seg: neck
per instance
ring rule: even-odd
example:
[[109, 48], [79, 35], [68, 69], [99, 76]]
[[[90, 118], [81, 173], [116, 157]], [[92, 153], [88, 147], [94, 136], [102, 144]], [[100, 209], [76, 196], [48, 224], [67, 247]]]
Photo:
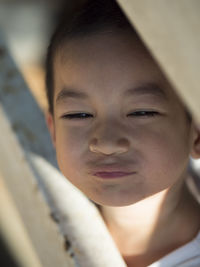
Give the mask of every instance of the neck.
[[[192, 239], [196, 234], [200, 226], [199, 213], [199, 206], [189, 192], [184, 183], [179, 183], [172, 188], [164, 190], [137, 203], [129, 206], [121, 207], [101, 207], [102, 215], [107, 225], [109, 230], [121, 252], [126, 257], [132, 255], [133, 258], [133, 250], [135, 255], [143, 255], [143, 260], [145, 255], [153, 255], [153, 251], [160, 251], [159, 255], [155, 254], [155, 259], [161, 257]], [[138, 263], [136, 266], [140, 266]]]

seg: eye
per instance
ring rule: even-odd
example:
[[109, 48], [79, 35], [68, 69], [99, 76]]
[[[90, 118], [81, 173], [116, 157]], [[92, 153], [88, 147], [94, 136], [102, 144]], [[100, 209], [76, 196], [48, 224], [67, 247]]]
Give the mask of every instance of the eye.
[[60, 117], [64, 119], [72, 120], [75, 119], [73, 120], [83, 119], [87, 119], [93, 116], [91, 114], [83, 113], [76, 113], [72, 114], [66, 114]]
[[159, 113], [155, 111], [146, 111], [142, 110], [140, 111], [136, 111], [129, 114], [128, 115], [128, 116], [143, 117], [153, 117], [159, 115]]

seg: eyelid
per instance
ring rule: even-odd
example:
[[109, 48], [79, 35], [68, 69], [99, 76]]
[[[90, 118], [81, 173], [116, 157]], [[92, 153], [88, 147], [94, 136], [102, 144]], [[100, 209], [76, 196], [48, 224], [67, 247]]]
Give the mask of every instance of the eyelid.
[[[80, 112], [74, 112], [76, 113], [71, 113], [62, 115], [61, 118], [71, 120], [81, 120], [90, 118], [94, 115], [88, 114], [90, 113]], [[84, 114], [87, 116], [82, 116]]]
[[134, 111], [128, 114], [127, 116], [131, 116], [142, 117], [153, 117], [161, 114], [157, 111], [153, 110], [137, 110], [135, 111]]

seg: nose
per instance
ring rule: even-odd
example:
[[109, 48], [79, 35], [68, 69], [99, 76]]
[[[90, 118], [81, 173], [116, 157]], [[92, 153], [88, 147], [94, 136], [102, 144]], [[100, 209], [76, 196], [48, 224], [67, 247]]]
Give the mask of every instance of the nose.
[[130, 146], [130, 143], [128, 139], [122, 132], [122, 130], [116, 128], [111, 126], [112, 125], [108, 125], [106, 126], [100, 128], [102, 129], [98, 129], [93, 136], [90, 141], [89, 148], [91, 152], [100, 153], [106, 155], [111, 155], [124, 153], [128, 151]]

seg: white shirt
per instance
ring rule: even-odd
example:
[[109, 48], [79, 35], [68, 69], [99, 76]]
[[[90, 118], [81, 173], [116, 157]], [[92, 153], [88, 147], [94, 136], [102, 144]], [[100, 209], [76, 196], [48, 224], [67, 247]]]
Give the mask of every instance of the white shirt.
[[151, 267], [200, 267], [200, 230], [197, 235], [193, 240], [181, 247], [170, 253], [159, 260], [148, 266]]

